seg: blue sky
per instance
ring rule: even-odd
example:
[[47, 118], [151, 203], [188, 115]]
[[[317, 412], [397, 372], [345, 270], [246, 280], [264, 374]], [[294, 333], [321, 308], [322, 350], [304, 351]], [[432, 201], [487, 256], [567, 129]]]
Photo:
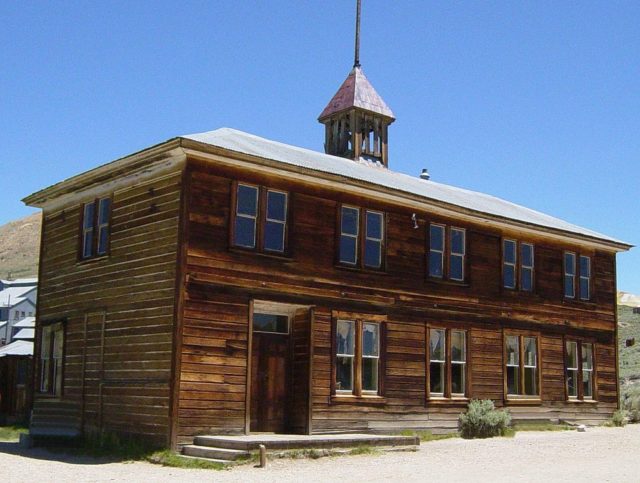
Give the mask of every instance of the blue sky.
[[[640, 2], [532, 1], [451, 2], [363, 0], [361, 63], [367, 76], [398, 117], [390, 130], [390, 162], [393, 169], [416, 175], [427, 166], [434, 180], [493, 194], [635, 244], [640, 243], [640, 85]], [[322, 150], [323, 130], [316, 118], [352, 67], [355, 0], [183, 1], [155, 1], [0, 2], [0, 156], [1, 224], [34, 211], [19, 202], [24, 196], [69, 176], [175, 136], [228, 126], [296, 145]], [[619, 289], [640, 294], [640, 249], [618, 256]]]

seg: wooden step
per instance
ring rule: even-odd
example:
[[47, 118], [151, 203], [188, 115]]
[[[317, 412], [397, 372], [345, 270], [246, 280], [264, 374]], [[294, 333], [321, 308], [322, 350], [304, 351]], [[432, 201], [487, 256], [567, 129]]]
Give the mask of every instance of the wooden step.
[[183, 455], [221, 461], [235, 461], [242, 458], [247, 458], [251, 455], [248, 451], [215, 447], [194, 445], [188, 445], [183, 447], [182, 451]]

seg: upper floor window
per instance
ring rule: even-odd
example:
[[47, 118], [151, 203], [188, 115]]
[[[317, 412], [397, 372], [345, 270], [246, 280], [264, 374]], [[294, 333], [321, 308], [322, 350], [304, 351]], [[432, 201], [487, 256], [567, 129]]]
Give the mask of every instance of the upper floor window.
[[520, 396], [529, 397], [539, 397], [540, 392], [539, 383], [538, 342], [538, 338], [534, 336], [508, 335], [505, 338], [505, 385], [507, 393], [507, 397], [516, 397]]
[[242, 183], [238, 183], [236, 190], [236, 200], [235, 205], [232, 242], [233, 246], [251, 249], [256, 249], [267, 252], [282, 253], [286, 252], [288, 200], [288, 194], [284, 192]]
[[465, 281], [466, 235], [465, 229], [452, 227], [448, 229], [444, 225], [434, 224], [430, 224], [429, 229], [429, 242], [428, 273], [430, 277], [460, 281]]
[[503, 287], [510, 289], [519, 289], [523, 291], [533, 291], [534, 267], [534, 248], [533, 244], [523, 242], [519, 243], [515, 240], [503, 239]]
[[381, 361], [381, 323], [357, 317], [351, 317], [347, 319], [338, 318], [335, 323], [335, 394], [360, 396], [365, 395], [378, 395], [380, 391]]
[[569, 399], [588, 400], [594, 399], [594, 367], [593, 344], [572, 340], [567, 340], [565, 344], [566, 346], [566, 379], [567, 395]]
[[87, 203], [83, 205], [82, 230], [82, 238], [81, 257], [85, 259], [108, 254], [110, 233], [111, 202], [111, 198], [103, 198]]
[[428, 393], [430, 397], [464, 397], [466, 393], [466, 363], [467, 359], [466, 340], [466, 331], [438, 328], [428, 328], [428, 337], [429, 360], [427, 377], [428, 381]]
[[590, 300], [591, 296], [591, 258], [587, 256], [577, 255], [573, 252], [564, 252], [564, 294], [566, 298], [574, 298], [578, 297], [582, 300]]
[[376, 269], [383, 268], [384, 250], [384, 213], [350, 206], [342, 205], [340, 214], [339, 262], [346, 265]]

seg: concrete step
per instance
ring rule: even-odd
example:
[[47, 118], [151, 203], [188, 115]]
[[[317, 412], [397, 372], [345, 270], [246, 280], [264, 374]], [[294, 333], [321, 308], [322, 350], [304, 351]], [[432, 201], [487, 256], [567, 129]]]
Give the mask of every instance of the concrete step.
[[229, 465], [234, 463], [234, 461], [218, 459], [211, 458], [207, 458], [191, 456], [186, 455], [182, 454], [181, 457], [187, 459], [204, 461], [223, 464], [224, 465]]
[[206, 446], [200, 446], [196, 444], [194, 445], [185, 445], [182, 450], [183, 455], [204, 458], [214, 460], [234, 461], [243, 458], [247, 458], [251, 455], [248, 451]]

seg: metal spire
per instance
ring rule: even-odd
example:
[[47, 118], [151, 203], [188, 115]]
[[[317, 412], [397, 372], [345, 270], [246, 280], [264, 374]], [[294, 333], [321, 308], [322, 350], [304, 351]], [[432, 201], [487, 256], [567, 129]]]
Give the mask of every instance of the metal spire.
[[355, 44], [355, 48], [354, 67], [360, 67], [359, 55], [360, 43], [360, 28], [361, 6], [361, 0], [357, 0], [356, 24]]

